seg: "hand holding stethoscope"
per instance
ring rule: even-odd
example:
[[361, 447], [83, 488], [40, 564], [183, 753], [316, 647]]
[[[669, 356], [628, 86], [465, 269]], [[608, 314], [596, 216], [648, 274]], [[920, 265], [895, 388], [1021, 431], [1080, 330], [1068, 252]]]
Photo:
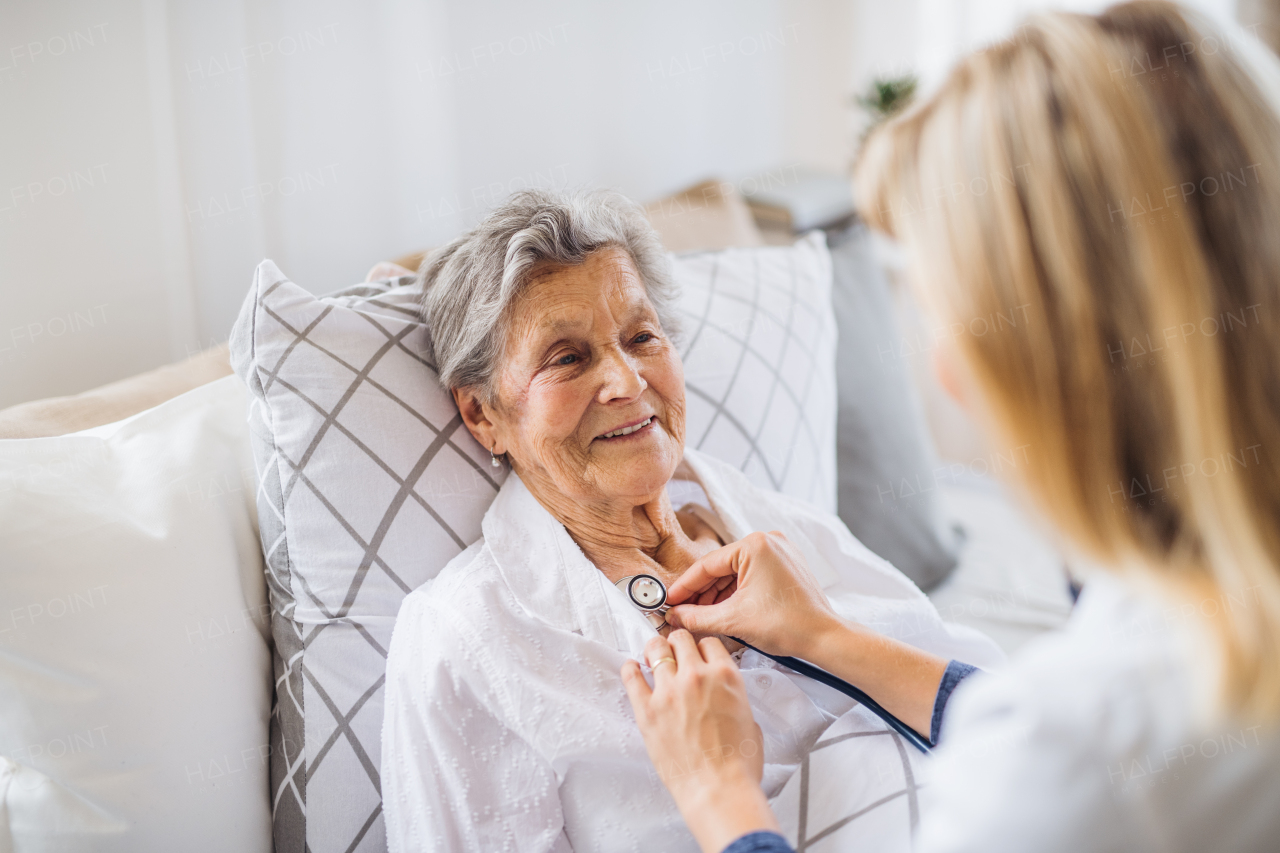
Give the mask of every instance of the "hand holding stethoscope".
[[642, 574], [625, 577], [615, 584], [637, 608], [645, 612], [654, 627], [684, 628], [696, 634], [722, 635], [742, 640], [766, 654], [809, 658], [822, 635], [845, 627], [795, 547], [778, 531], [767, 533], [757, 532], [721, 548], [714, 549], [696, 561], [668, 588], [652, 575]]
[[699, 558], [663, 595], [642, 576], [625, 579], [632, 602], [676, 628], [666, 638], [658, 634], [647, 643], [644, 655], [655, 677], [650, 689], [637, 662], [629, 659], [620, 671], [650, 756], [703, 850], [718, 850], [742, 833], [745, 823], [776, 829], [776, 822], [759, 786], [763, 767], [761, 733], [752, 716], [739, 669], [718, 638], [710, 635], [697, 642], [689, 631], [739, 638], [767, 655], [797, 658], [860, 687], [883, 704], [882, 711], [911, 733], [928, 732], [936, 692], [947, 661], [843, 620], [834, 610], [797, 549], [780, 532], [754, 533]]

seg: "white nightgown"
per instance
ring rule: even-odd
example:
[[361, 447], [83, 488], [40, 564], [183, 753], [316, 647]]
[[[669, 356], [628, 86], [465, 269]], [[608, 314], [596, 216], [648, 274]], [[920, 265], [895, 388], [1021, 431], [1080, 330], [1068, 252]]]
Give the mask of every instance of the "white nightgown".
[[[382, 752], [382, 790], [390, 853], [426, 851], [697, 851], [697, 847], [648, 757], [618, 672], [626, 658], [643, 659], [643, 647], [655, 631], [514, 474], [508, 477], [483, 521], [483, 537], [403, 601], [388, 657]], [[797, 545], [840, 614], [937, 654], [988, 668], [1003, 658], [993, 642], [971, 630], [942, 622], [935, 608], [910, 580], [862, 545], [837, 517], [798, 500], [756, 487], [735, 468], [689, 448], [671, 486], [673, 495], [692, 496], [699, 482], [728, 542], [757, 530], [781, 530]], [[764, 732], [764, 791], [771, 796], [780, 791], [814, 741], [853, 701], [746, 649], [739, 658], [754, 716]]]

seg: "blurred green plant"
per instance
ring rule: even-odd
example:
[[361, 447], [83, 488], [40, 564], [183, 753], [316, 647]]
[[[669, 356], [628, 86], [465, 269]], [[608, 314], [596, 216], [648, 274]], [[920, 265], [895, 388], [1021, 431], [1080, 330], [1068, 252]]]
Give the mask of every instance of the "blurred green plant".
[[889, 78], [877, 78], [872, 81], [865, 93], [856, 97], [856, 103], [867, 111], [871, 115], [872, 121], [868, 130], [903, 109], [911, 100], [917, 88], [917, 79], [913, 74], [899, 77]]
[[896, 77], [878, 77], [873, 79], [863, 94], [855, 95], [852, 100], [869, 114], [870, 120], [858, 136], [850, 161], [850, 171], [858, 153], [871, 131], [883, 122], [906, 107], [912, 100], [916, 91], [918, 80], [914, 75], [908, 74]]

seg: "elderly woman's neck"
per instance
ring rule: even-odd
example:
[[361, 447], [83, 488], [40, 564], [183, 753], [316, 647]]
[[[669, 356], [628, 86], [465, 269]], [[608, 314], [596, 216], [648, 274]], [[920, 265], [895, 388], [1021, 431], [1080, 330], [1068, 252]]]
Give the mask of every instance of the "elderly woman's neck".
[[672, 507], [667, 493], [664, 489], [637, 504], [635, 498], [593, 503], [579, 502], [556, 492], [535, 495], [568, 532], [587, 557], [612, 581], [638, 573], [652, 573], [669, 583], [673, 581], [699, 557], [719, 543], [697, 542], [688, 535]]

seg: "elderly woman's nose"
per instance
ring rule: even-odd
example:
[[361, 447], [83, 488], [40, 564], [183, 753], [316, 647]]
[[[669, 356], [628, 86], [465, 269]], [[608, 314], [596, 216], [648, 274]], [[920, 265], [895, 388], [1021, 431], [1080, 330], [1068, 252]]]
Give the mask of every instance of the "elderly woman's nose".
[[604, 381], [601, 390], [601, 397], [603, 401], [621, 398], [627, 399], [639, 396], [647, 386], [647, 382], [642, 375], [639, 362], [621, 349], [611, 347], [601, 359], [601, 369]]

